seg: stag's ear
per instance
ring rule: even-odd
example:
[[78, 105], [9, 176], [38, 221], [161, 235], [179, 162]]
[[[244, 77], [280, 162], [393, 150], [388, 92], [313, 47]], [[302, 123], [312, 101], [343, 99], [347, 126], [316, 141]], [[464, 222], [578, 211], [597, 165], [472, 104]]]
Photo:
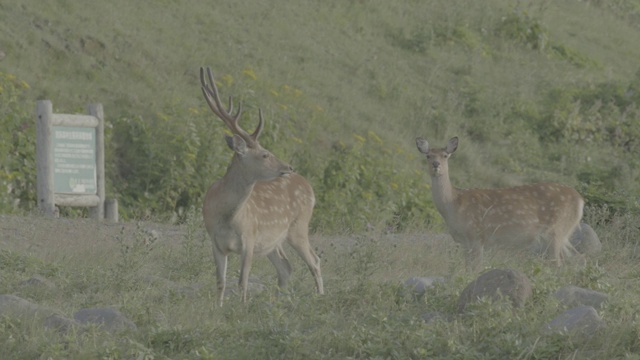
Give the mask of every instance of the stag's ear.
[[421, 153], [426, 154], [429, 152], [429, 145], [427, 140], [423, 138], [419, 137], [417, 138], [416, 139], [416, 145], [418, 149]]
[[446, 152], [450, 154], [454, 153], [456, 150], [458, 146], [458, 137], [454, 137], [449, 140], [446, 148]]
[[225, 134], [225, 139], [227, 143], [228, 147], [241, 156], [245, 154], [247, 150], [247, 145], [245, 141], [238, 135], [234, 135], [233, 137], [226, 135]]

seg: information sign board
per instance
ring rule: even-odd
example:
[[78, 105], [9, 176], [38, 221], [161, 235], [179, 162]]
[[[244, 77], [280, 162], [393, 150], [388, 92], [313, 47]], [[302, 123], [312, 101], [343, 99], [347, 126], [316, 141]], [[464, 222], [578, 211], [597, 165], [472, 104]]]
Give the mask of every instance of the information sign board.
[[54, 188], [56, 193], [79, 194], [97, 194], [96, 157], [96, 128], [79, 127], [53, 126], [52, 129], [52, 137], [54, 169]]

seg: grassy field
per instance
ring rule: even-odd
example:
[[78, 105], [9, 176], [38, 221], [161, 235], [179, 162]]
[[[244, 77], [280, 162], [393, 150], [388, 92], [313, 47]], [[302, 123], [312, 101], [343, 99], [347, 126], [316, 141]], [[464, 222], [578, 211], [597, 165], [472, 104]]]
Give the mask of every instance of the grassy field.
[[[14, 294], [68, 316], [82, 307], [115, 306], [138, 326], [136, 331], [114, 334], [92, 328], [61, 335], [27, 319], [0, 317], [0, 349], [10, 358], [288, 358], [524, 358], [640, 358], [637, 300], [640, 193], [640, 8], [639, 0], [586, 1], [338, 0], [322, 1], [108, 1], [98, 2], [26, 0], [0, 3], [0, 214], [0, 294]], [[199, 90], [199, 67], [211, 65], [223, 96], [232, 95], [245, 103], [244, 125], [251, 129], [261, 107], [267, 121], [261, 143], [304, 175], [314, 187], [318, 203], [312, 221], [312, 241], [321, 257], [327, 295], [315, 296], [311, 277], [301, 260], [295, 258], [291, 294], [274, 297], [275, 272], [265, 258], [257, 261], [252, 273], [268, 290], [253, 293], [245, 306], [233, 294], [222, 309], [215, 306], [214, 267], [198, 210], [207, 187], [223, 174], [232, 155], [223, 141], [224, 125], [212, 116]], [[471, 317], [454, 312], [458, 295], [476, 275], [465, 272], [460, 251], [449, 238], [432, 201], [428, 176], [414, 143], [415, 136], [424, 136], [436, 147], [456, 135], [461, 143], [450, 165], [453, 184], [460, 187], [510, 186], [537, 181], [559, 181], [575, 187], [586, 199], [585, 221], [597, 231], [605, 249], [582, 268], [569, 266], [556, 270], [543, 259], [490, 253], [486, 268], [509, 267], [523, 271], [534, 284], [534, 299], [522, 309], [480, 304]], [[107, 193], [119, 201], [123, 223], [111, 225], [87, 221], [83, 210], [62, 208], [63, 220], [43, 219], [35, 215], [35, 100], [50, 99], [57, 113], [84, 113], [87, 103], [103, 102], [107, 126]], [[539, 329], [564, 309], [549, 295], [569, 283], [609, 294], [609, 303], [599, 310], [608, 330], [587, 341], [564, 335], [543, 335]], [[447, 280], [418, 301], [397, 294], [401, 283], [412, 276], [442, 276]], [[429, 311], [444, 314], [444, 320], [428, 323], [421, 319]], [[35, 274], [44, 277], [50, 286], [24, 285]], [[237, 275], [237, 257], [230, 263], [230, 276]]]
[[0, 62], [0, 102], [2, 151], [11, 155], [2, 160], [0, 210], [17, 213], [30, 211], [35, 204], [34, 121], [35, 99], [51, 99], [57, 112], [83, 112], [89, 102], [104, 103], [108, 141], [108, 195], [119, 199], [123, 218], [181, 220], [186, 208], [199, 205], [205, 189], [224, 172], [231, 154], [222, 141], [223, 126], [207, 109], [199, 88], [198, 67], [212, 66], [223, 94], [245, 100], [245, 127], [252, 128], [260, 106], [267, 120], [262, 144], [293, 165], [314, 185], [319, 203], [311, 226], [322, 232], [362, 231], [371, 225], [403, 229], [438, 225], [440, 221], [425, 187], [426, 178], [413, 142], [418, 134], [437, 144], [457, 134], [462, 141], [451, 173], [458, 187], [504, 186], [544, 180], [560, 181], [577, 187], [591, 205], [606, 205], [624, 211], [638, 211], [640, 135], [639, 8], [637, 0], [607, 2], [553, 1], [409, 1], [258, 2], [207, 1], [154, 3], [102, 2], [88, 7], [77, 1], [45, 2], [30, 0], [0, 5], [0, 50], [6, 54]]
[[[289, 293], [275, 297], [276, 272], [266, 258], [257, 258], [252, 274], [253, 281], [266, 285], [264, 292], [252, 291], [248, 304], [242, 304], [238, 293], [229, 295], [223, 308], [218, 307], [210, 246], [195, 214], [191, 213], [183, 227], [146, 222], [108, 225], [82, 220], [52, 220], [35, 217], [0, 216], [0, 294], [13, 294], [68, 317], [81, 308], [114, 307], [135, 323], [138, 329], [113, 333], [101, 331], [96, 327], [76, 328], [65, 334], [43, 327], [41, 322], [28, 317], [0, 316], [0, 345], [5, 359], [240, 359], [251, 358], [311, 359], [406, 359], [411, 358], [472, 359], [637, 359], [640, 354], [640, 330], [637, 301], [640, 291], [637, 239], [640, 235], [635, 218], [616, 217], [614, 223], [594, 226], [605, 245], [603, 253], [588, 259], [586, 267], [566, 266], [558, 270], [539, 257], [489, 252], [486, 268], [515, 268], [526, 274], [533, 284], [533, 297], [523, 308], [513, 309], [506, 303], [480, 303], [461, 316], [456, 306], [461, 291], [476, 275], [465, 272], [462, 253], [448, 236], [420, 233], [325, 236], [317, 233], [310, 238], [322, 258], [326, 295], [316, 296], [313, 280], [304, 263], [288, 249], [294, 269]], [[597, 311], [607, 325], [605, 330], [588, 339], [566, 334], [543, 334], [542, 327], [566, 309], [551, 294], [568, 283], [609, 294], [609, 301]], [[412, 276], [442, 276], [446, 281], [417, 300], [401, 293], [402, 283]], [[228, 277], [233, 286], [238, 273], [238, 257], [231, 257]], [[588, 220], [597, 225], [606, 214], [591, 213]], [[425, 322], [423, 315], [440, 313], [439, 321]], [[38, 274], [46, 283], [31, 284], [25, 281]]]

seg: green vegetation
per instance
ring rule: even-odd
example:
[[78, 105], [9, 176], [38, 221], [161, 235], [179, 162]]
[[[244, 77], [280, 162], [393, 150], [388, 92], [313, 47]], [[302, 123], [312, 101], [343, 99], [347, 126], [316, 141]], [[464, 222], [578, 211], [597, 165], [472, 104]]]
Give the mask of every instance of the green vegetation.
[[[607, 205], [620, 212], [638, 213], [640, 150], [640, 65], [640, 6], [637, 0], [532, 2], [417, 1], [250, 2], [135, 3], [117, 0], [86, 5], [71, 1], [45, 3], [29, 0], [0, 6], [0, 49], [7, 55], [0, 63], [0, 133], [3, 158], [0, 162], [0, 211], [26, 213], [35, 207], [34, 110], [36, 99], [51, 99], [57, 112], [82, 112], [88, 102], [104, 103], [108, 136], [108, 195], [119, 198], [123, 219], [184, 220], [184, 210], [199, 205], [208, 186], [223, 174], [231, 155], [221, 138], [225, 128], [209, 111], [199, 92], [198, 69], [205, 64], [214, 68], [222, 93], [242, 100], [245, 105], [244, 127], [253, 128], [260, 106], [268, 119], [262, 143], [312, 181], [319, 203], [311, 226], [322, 233], [359, 232], [371, 226], [394, 229], [421, 228], [441, 224], [424, 185], [428, 180], [413, 144], [414, 135], [427, 136], [434, 144], [456, 134], [461, 140], [461, 150], [451, 169], [457, 186], [503, 186], [543, 180], [561, 181], [577, 187], [591, 205]], [[63, 209], [69, 215], [81, 215], [77, 210]]]

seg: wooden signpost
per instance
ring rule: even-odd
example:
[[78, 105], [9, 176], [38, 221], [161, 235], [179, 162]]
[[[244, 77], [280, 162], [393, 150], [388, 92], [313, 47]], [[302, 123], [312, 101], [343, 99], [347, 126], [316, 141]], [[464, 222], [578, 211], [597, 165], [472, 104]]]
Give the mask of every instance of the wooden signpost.
[[[87, 115], [53, 114], [51, 100], [42, 100], [37, 102], [37, 142], [36, 146], [37, 166], [37, 189], [38, 207], [45, 215], [56, 216], [56, 206], [89, 207], [91, 217], [101, 220], [105, 218], [104, 123], [102, 104], [89, 104]], [[107, 202], [107, 220], [118, 222], [117, 204], [116, 200]]]

